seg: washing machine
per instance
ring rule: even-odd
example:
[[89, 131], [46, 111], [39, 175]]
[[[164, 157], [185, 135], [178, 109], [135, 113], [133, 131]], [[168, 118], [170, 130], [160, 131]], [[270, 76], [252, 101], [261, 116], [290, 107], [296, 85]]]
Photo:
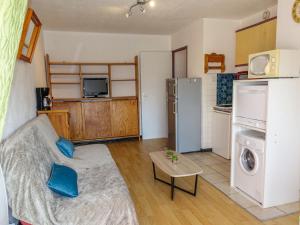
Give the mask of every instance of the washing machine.
[[234, 172], [235, 178], [235, 187], [256, 201], [261, 204], [263, 202], [264, 192], [264, 185], [265, 163], [264, 161], [265, 157], [265, 134], [260, 132], [253, 131], [249, 131], [238, 134], [237, 140], [237, 151], [235, 155], [235, 168]]

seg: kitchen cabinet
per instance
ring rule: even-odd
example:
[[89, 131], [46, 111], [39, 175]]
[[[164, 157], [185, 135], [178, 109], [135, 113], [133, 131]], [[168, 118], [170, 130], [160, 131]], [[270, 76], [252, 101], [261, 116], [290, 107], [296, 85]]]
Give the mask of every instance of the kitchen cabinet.
[[70, 117], [70, 138], [73, 140], [81, 140], [83, 137], [83, 129], [82, 116], [81, 103], [79, 102], [53, 102], [52, 110], [68, 110]]
[[276, 39], [277, 19], [273, 18], [257, 24], [236, 31], [236, 66], [248, 65], [248, 58], [249, 54], [271, 50], [276, 49]]
[[223, 157], [227, 159], [231, 159], [231, 113], [219, 111], [214, 111], [213, 114], [213, 124], [212, 131], [213, 129], [212, 138], [212, 143], [213, 151], [214, 153]]
[[70, 140], [77, 141], [105, 139], [110, 139], [126, 137], [139, 137], [139, 124], [138, 101], [137, 99], [114, 99], [92, 100], [85, 101], [84, 99], [80, 101], [71, 101], [53, 102], [52, 110], [67, 110], [70, 115]]
[[83, 115], [84, 138], [90, 140], [111, 137], [111, 118], [110, 101], [96, 101], [94, 102], [84, 102], [82, 103]]
[[111, 102], [111, 118], [112, 132], [113, 136], [119, 137], [130, 136], [137, 136], [139, 132], [138, 123], [138, 111], [137, 100], [116, 100]]
[[69, 114], [68, 110], [50, 110], [48, 111], [38, 111], [38, 115], [42, 115], [43, 114], [47, 115], [53, 127], [59, 136], [64, 138], [66, 139], [70, 139], [70, 135], [69, 118]]

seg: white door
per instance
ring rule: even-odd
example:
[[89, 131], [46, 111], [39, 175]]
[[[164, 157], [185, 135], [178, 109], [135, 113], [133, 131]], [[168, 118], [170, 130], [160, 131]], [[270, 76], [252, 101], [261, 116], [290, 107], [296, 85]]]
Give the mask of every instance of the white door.
[[171, 52], [165, 51], [167, 52], [142, 52], [140, 55], [140, 62], [141, 84], [141, 108], [142, 124], [141, 122], [143, 139], [167, 138], [168, 136], [167, 122], [166, 87], [166, 79], [171, 78], [172, 74], [172, 56]]

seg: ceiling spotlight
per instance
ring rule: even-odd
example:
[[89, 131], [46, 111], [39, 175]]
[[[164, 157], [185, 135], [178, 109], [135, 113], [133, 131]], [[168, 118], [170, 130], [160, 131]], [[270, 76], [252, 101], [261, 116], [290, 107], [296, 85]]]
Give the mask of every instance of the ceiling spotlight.
[[155, 2], [156, 1], [152, 0], [149, 2], [149, 6], [152, 8], [155, 7]]
[[128, 19], [133, 13], [133, 9], [137, 7], [139, 7], [141, 14], [147, 13], [146, 12], [146, 11], [145, 7], [148, 3], [150, 7], [154, 7], [155, 6], [155, 2], [152, 0], [137, 0], [137, 3], [131, 6], [130, 7], [128, 11], [125, 15]]

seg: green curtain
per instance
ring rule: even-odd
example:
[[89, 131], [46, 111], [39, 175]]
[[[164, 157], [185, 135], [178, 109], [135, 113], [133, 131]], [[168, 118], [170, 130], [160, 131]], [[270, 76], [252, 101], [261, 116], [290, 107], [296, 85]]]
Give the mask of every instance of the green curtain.
[[28, 0], [0, 0], [0, 141], [2, 136], [5, 119], [9, 97], [11, 85], [13, 78], [14, 71], [19, 43], [22, 31], [23, 24], [25, 16], [27, 10], [27, 6]]

